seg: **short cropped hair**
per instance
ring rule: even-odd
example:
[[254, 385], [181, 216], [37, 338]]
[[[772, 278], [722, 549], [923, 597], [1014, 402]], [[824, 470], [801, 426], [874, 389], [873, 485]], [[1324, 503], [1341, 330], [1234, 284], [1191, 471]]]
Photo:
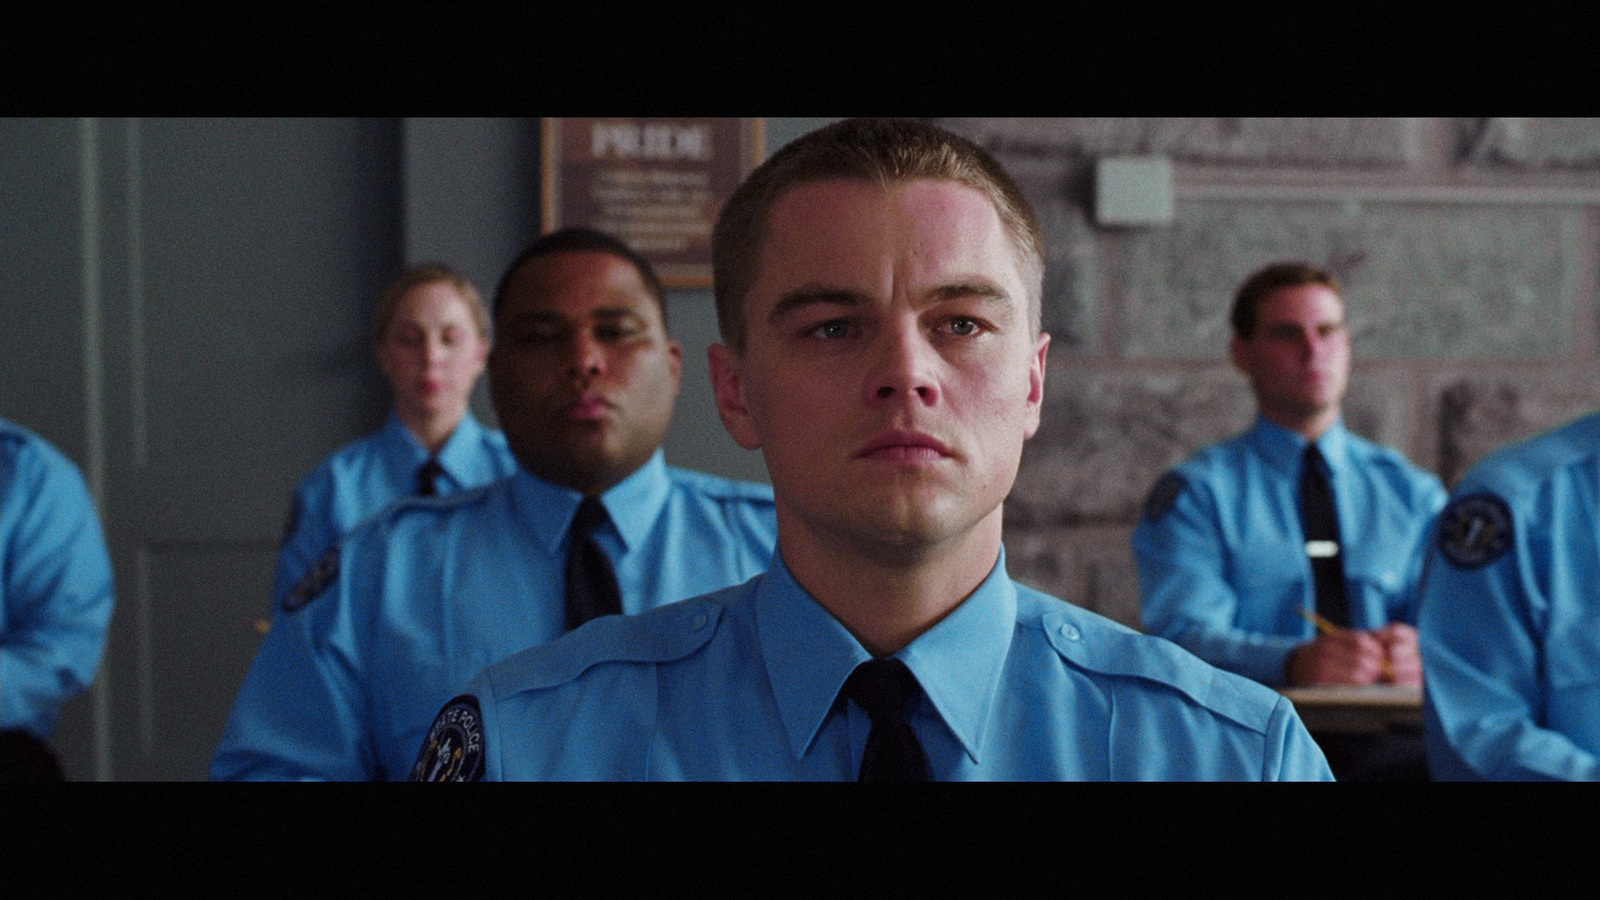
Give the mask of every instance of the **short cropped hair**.
[[1282, 288], [1304, 285], [1323, 285], [1342, 297], [1342, 287], [1336, 276], [1322, 268], [1305, 261], [1283, 261], [1270, 264], [1251, 274], [1238, 289], [1230, 313], [1230, 320], [1235, 336], [1242, 340], [1252, 340], [1257, 325], [1259, 306], [1269, 295]]
[[663, 285], [650, 262], [620, 239], [599, 230], [579, 227], [568, 227], [541, 236], [521, 252], [506, 269], [498, 285], [494, 298], [494, 311], [497, 316], [510, 279], [520, 267], [535, 258], [559, 253], [589, 251], [605, 252], [618, 257], [634, 266], [649, 292], [658, 304], [664, 330], [667, 325], [667, 307]]
[[792, 141], [760, 166], [736, 189], [722, 209], [713, 233], [713, 277], [720, 331], [723, 342], [741, 354], [746, 341], [744, 300], [757, 275], [773, 208], [786, 191], [801, 184], [834, 179], [864, 180], [885, 188], [914, 179], [952, 180], [975, 189], [991, 200], [1016, 251], [1027, 288], [1031, 327], [1039, 331], [1044, 242], [1033, 208], [1015, 182], [989, 154], [970, 141], [928, 123], [902, 119], [852, 119], [835, 123]]
[[437, 282], [449, 284], [457, 290], [465, 301], [470, 315], [481, 336], [488, 340], [491, 324], [480, 293], [468, 276], [450, 265], [436, 261], [428, 261], [411, 266], [389, 283], [380, 295], [376, 320], [375, 340], [381, 343], [386, 337], [402, 297], [413, 288]]

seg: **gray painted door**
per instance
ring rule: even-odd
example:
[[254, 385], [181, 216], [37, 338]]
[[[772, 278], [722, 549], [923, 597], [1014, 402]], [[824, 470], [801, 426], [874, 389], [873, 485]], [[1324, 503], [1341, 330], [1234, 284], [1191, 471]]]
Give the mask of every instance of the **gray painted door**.
[[369, 351], [370, 316], [377, 292], [402, 264], [401, 125], [395, 120], [52, 120], [0, 122], [0, 413], [40, 431], [81, 464], [99, 500], [116, 571], [118, 602], [107, 657], [95, 692], [68, 705], [55, 742], [71, 778], [201, 779], [259, 635], [251, 623], [268, 615], [270, 574], [291, 488], [326, 453], [380, 424], [389, 402]]

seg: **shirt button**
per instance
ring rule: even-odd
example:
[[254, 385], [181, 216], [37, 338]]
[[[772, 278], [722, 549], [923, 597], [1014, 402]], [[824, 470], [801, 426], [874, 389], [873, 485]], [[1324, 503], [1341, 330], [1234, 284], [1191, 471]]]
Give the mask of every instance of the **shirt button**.
[[691, 625], [693, 631], [698, 631], [704, 628], [708, 622], [708, 615], [704, 612], [698, 612], [692, 620]]
[[1061, 634], [1068, 640], [1073, 641], [1078, 641], [1082, 638], [1079, 630], [1074, 626], [1070, 624], [1063, 624], [1060, 630]]

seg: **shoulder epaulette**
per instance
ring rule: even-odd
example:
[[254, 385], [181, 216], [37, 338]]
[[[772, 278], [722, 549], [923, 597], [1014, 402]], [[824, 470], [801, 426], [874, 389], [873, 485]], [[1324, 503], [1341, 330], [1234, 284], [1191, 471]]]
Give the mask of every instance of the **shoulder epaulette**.
[[1280, 696], [1272, 690], [1247, 679], [1213, 667], [1169, 641], [1098, 620], [1070, 606], [1045, 615], [1041, 621], [1048, 642], [1069, 663], [1087, 671], [1105, 675], [1136, 678], [1163, 684], [1211, 711], [1252, 730], [1265, 733]]
[[488, 675], [497, 695], [504, 696], [521, 691], [550, 688], [571, 681], [595, 665], [611, 662], [642, 663], [668, 663], [687, 657], [705, 645], [714, 634], [725, 607], [710, 597], [697, 597], [631, 616], [608, 616], [593, 620], [557, 641], [525, 650], [492, 667]]
[[497, 482], [487, 484], [452, 493], [425, 497], [417, 495], [403, 497], [371, 514], [349, 530], [346, 540], [352, 539], [359, 533], [367, 530], [384, 528], [400, 517], [410, 514], [446, 513], [452, 510], [482, 502]]
[[774, 502], [774, 493], [771, 484], [739, 480], [688, 469], [669, 467], [669, 476], [677, 483], [688, 486], [705, 495], [716, 499], [764, 502]]

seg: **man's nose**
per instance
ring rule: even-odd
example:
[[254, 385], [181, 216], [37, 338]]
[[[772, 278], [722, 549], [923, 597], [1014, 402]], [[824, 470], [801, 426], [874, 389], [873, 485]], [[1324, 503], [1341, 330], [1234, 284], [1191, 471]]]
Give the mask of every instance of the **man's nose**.
[[884, 331], [877, 342], [874, 361], [867, 385], [871, 401], [878, 402], [914, 397], [926, 406], [936, 403], [939, 397], [938, 382], [935, 376], [939, 357], [926, 335], [915, 322], [908, 322]]
[[602, 344], [587, 332], [577, 332], [570, 340], [568, 350], [567, 371], [569, 375], [595, 376], [601, 373], [606, 365]]

